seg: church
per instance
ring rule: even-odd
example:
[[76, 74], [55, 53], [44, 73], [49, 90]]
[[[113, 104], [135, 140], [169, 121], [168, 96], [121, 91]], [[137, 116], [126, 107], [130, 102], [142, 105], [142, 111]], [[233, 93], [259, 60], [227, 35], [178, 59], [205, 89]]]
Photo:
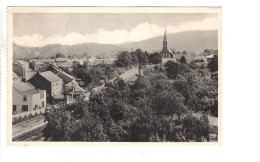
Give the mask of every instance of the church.
[[173, 61], [177, 62], [176, 61], [176, 57], [175, 53], [171, 52], [173, 51], [168, 50], [167, 46], [167, 42], [166, 29], [165, 30], [163, 42], [163, 49], [160, 53], [162, 57], [162, 64], [163, 64], [170, 60]]

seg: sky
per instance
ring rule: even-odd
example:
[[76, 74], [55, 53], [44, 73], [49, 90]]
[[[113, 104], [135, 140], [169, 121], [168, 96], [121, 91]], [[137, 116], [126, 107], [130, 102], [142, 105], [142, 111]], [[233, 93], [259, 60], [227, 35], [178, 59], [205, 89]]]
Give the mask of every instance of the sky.
[[119, 44], [130, 42], [140, 41], [154, 37], [163, 35], [166, 27], [167, 34], [195, 30], [218, 30], [218, 21], [217, 14], [199, 13], [113, 13], [38, 13], [15, 13], [13, 19], [13, 27], [14, 43], [22, 46], [41, 47], [50, 44], [54, 44], [71, 45], [83, 43]]

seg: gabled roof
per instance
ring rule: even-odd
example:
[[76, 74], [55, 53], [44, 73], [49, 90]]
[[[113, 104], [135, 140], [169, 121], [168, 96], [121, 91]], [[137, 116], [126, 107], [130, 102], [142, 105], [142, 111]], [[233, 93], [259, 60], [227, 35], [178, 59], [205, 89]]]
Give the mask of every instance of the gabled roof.
[[63, 80], [52, 72], [50, 71], [45, 71], [47, 72], [42, 72], [38, 74], [40, 75], [50, 82], [54, 82], [61, 81]]
[[75, 79], [74, 77], [70, 75], [65, 72], [61, 71], [59, 71], [56, 75], [60, 77], [61, 79], [62, 77], [63, 82], [66, 84], [72, 81], [72, 80], [76, 80]]
[[19, 83], [14, 83], [13, 86], [17, 91], [21, 92], [21, 93], [35, 90], [35, 87], [29, 83], [27, 82], [17, 82]]
[[51, 71], [54, 73], [56, 73], [60, 71], [60, 69], [55, 65], [51, 63], [52, 64], [47, 64], [43, 66], [40, 70], [40, 72]]

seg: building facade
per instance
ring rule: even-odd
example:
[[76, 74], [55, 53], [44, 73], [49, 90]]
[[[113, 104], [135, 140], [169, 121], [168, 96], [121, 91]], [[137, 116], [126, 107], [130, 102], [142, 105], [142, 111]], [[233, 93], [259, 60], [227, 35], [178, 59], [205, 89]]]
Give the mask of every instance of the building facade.
[[47, 72], [37, 72], [37, 74], [27, 81], [37, 88], [41, 89], [46, 90], [47, 101], [50, 102], [56, 97], [54, 96], [58, 96], [61, 94], [62, 86], [63, 83], [61, 78], [56, 75], [50, 71], [45, 71]]
[[43, 108], [47, 107], [46, 106], [46, 91], [37, 89], [32, 85], [28, 83], [22, 82], [18, 82], [20, 83], [14, 83], [13, 86], [12, 100], [13, 106], [12, 110], [14, 114], [31, 111]]

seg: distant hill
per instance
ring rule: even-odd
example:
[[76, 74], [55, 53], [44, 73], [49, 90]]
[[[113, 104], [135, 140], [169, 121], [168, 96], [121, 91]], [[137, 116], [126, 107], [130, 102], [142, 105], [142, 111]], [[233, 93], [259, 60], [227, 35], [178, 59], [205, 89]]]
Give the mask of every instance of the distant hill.
[[[168, 48], [170, 49], [174, 49], [177, 51], [183, 51], [185, 50], [189, 52], [194, 52], [198, 54], [202, 52], [206, 49], [213, 49], [217, 50], [218, 48], [218, 34], [217, 30], [210, 30], [208, 31], [190, 31], [171, 34], [167, 34], [167, 38]], [[149, 52], [158, 51], [162, 49], [163, 41], [163, 33], [162, 36], [152, 38], [138, 42], [128, 43], [122, 44], [119, 46], [124, 47], [130, 49], [132, 48], [135, 49], [139, 48], [143, 50], [145, 50]]]
[[[134, 50], [139, 48], [145, 51], [152, 52], [156, 51], [160, 51], [162, 48], [163, 34], [162, 36], [156, 37], [138, 42], [134, 42], [122, 44], [115, 45], [105, 44], [89, 43], [72, 45], [73, 46], [67, 45], [53, 44], [47, 45], [43, 47], [24, 47], [13, 44], [14, 58], [30, 58], [39, 56], [42, 57], [47, 57], [54, 56], [58, 53], [61, 53], [67, 56], [69, 55], [82, 56], [83, 52], [91, 56], [100, 56], [104, 58], [108, 57], [112, 57], [116, 55], [119, 51], [130, 50]], [[206, 49], [212, 49], [217, 50], [218, 45], [218, 41], [217, 36], [218, 34], [216, 30], [210, 31], [190, 31], [171, 34], [167, 34], [168, 48], [170, 49], [174, 49], [177, 51], [183, 51], [194, 52], [198, 54], [203, 52]]]
[[119, 51], [128, 50], [126, 48], [114, 45], [104, 44], [91, 43], [87, 43], [85, 44], [78, 44], [70, 46], [68, 45], [53, 44], [44, 46], [45, 47], [24, 47], [13, 44], [14, 58], [23, 58], [27, 57], [28, 58], [37, 57], [37, 56], [45, 58], [47, 57], [54, 56], [58, 53], [61, 53], [67, 56], [69, 55], [74, 56], [81, 56], [85, 53], [89, 55], [90, 56], [101, 56], [102, 58], [111, 57], [115, 56]]

